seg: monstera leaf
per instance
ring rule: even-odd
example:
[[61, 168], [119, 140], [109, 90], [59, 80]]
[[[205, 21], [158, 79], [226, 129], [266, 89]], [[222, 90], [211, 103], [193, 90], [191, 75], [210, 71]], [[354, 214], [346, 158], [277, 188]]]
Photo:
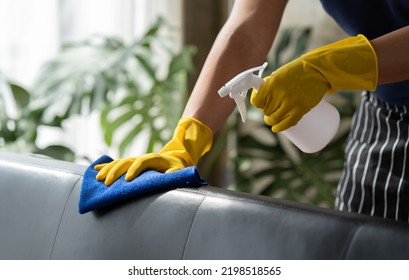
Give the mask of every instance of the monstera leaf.
[[111, 146], [117, 140], [119, 154], [123, 155], [128, 147], [131, 145], [135, 138], [143, 132], [149, 134], [149, 142], [146, 151], [151, 153], [156, 146], [162, 146], [170, 137], [175, 126], [182, 113], [187, 97], [187, 74], [192, 68], [192, 57], [195, 51], [194, 47], [187, 47], [179, 53], [173, 54], [168, 67], [165, 78], [160, 78], [157, 70], [159, 67], [150, 58], [150, 53], [145, 54], [141, 53], [136, 56], [144, 70], [149, 82], [146, 87], [130, 80], [122, 91], [124, 95], [105, 107], [101, 115], [101, 122], [106, 143]]
[[156, 144], [162, 144], [168, 139], [180, 116], [187, 98], [187, 86], [186, 77], [192, 66], [192, 59], [195, 49], [189, 46], [178, 52], [174, 52], [174, 39], [163, 35], [159, 32], [165, 27], [165, 22], [161, 17], [147, 30], [143, 36], [128, 44], [116, 38], [99, 36], [94, 36], [82, 42], [65, 44], [60, 54], [45, 66], [35, 84], [31, 101], [28, 105], [31, 118], [44, 125], [61, 127], [63, 121], [74, 115], [86, 115], [94, 111], [101, 112], [101, 127], [103, 131], [105, 142], [110, 146], [118, 150], [121, 156], [134, 141], [136, 137], [142, 134], [149, 134], [147, 151], [151, 151]]

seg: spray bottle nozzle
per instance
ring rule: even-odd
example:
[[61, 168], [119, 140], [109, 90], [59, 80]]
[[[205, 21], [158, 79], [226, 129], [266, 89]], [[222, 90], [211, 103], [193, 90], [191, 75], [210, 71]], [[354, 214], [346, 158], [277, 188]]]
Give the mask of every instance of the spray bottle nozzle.
[[[240, 73], [224, 85], [218, 92], [221, 97], [224, 97], [228, 95], [235, 101], [238, 107], [243, 123], [246, 121], [246, 107], [245, 100], [248, 90], [252, 88], [258, 90], [264, 82], [262, 78], [263, 71], [264, 71], [268, 64], [266, 61], [263, 65], [249, 69]], [[258, 71], [257, 76], [253, 73]]]

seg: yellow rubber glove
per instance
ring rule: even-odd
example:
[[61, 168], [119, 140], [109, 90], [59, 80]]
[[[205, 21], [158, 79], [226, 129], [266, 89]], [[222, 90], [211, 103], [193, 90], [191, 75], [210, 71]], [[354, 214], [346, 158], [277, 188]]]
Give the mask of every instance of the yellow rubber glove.
[[165, 145], [159, 153], [152, 153], [143, 155], [138, 157], [134, 157], [115, 160], [107, 164], [96, 165], [94, 169], [99, 171], [96, 177], [97, 180], [104, 180], [106, 186], [110, 185], [126, 172], [125, 181], [131, 181], [145, 170], [150, 169], [165, 173], [172, 172], [190, 166], [196, 165], [201, 157], [211, 149], [213, 138], [213, 133], [211, 129], [201, 122], [192, 118], [182, 118], [179, 122], [174, 132], [173, 138]]
[[375, 90], [378, 79], [378, 69], [376, 53], [368, 40], [362, 35], [358, 35], [319, 48], [305, 54], [274, 71], [266, 80], [265, 84], [257, 91], [253, 91], [251, 98], [251, 103], [262, 111], [265, 116], [264, 121], [271, 126], [273, 132], [283, 131], [294, 125], [308, 112], [320, 102], [325, 93], [331, 93], [340, 89], [369, 90]]

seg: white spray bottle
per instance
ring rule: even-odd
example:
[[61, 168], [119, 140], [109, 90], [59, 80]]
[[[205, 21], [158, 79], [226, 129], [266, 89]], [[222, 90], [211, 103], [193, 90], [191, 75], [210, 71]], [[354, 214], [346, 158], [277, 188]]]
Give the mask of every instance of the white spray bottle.
[[[319, 104], [306, 114], [302, 118], [296, 125], [291, 127], [284, 131], [280, 132], [284, 135], [303, 152], [308, 153], [314, 153], [323, 149], [333, 138], [338, 130], [340, 122], [340, 117], [336, 108], [324, 100], [321, 100]], [[221, 97], [229, 96], [234, 99], [238, 107], [243, 122], [245, 122], [247, 114], [245, 100], [248, 90], [252, 88], [258, 90], [264, 83], [262, 74], [267, 65], [267, 61], [261, 66], [249, 69], [237, 75], [222, 87], [218, 92]], [[258, 71], [257, 76], [253, 73]]]

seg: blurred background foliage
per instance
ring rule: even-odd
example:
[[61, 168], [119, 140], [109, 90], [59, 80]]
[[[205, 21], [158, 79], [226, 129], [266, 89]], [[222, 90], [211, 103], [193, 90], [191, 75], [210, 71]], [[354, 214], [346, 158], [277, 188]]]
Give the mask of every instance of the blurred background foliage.
[[[105, 143], [117, 151], [120, 156], [126, 156], [136, 137], [142, 133], [149, 135], [146, 152], [155, 151], [169, 140], [188, 98], [187, 76], [193, 70], [192, 61], [196, 48], [188, 45], [179, 52], [174, 52], [171, 38], [162, 36], [160, 31], [167, 24], [159, 18], [141, 38], [127, 44], [116, 38], [94, 36], [82, 42], [65, 44], [59, 55], [45, 66], [32, 89], [25, 89], [0, 76], [0, 147], [4, 150], [42, 154], [59, 159], [76, 161], [76, 151], [63, 145], [51, 145], [42, 149], [37, 146], [38, 127], [43, 126], [61, 128], [64, 121], [75, 115], [86, 115], [96, 111], [100, 113], [100, 124]], [[244, 127], [236, 113], [218, 136], [211, 151], [201, 166], [201, 173], [206, 178], [213, 176], [214, 166], [219, 166], [219, 176], [229, 176], [225, 187], [235, 190], [271, 196], [329, 207], [333, 205], [336, 187], [343, 164], [343, 145], [348, 133], [349, 123], [355, 107], [354, 93], [341, 91], [330, 102], [338, 108], [344, 123], [335, 139], [321, 152], [313, 154], [303, 154], [279, 134], [273, 134], [264, 123], [260, 112], [249, 106], [249, 119]], [[305, 52], [311, 35], [311, 28], [289, 28], [282, 31], [269, 63], [268, 73]], [[168, 54], [168, 61], [154, 60], [160, 52]], [[223, 150], [227, 156], [221, 167], [217, 163], [223, 156]]]
[[[164, 20], [159, 18], [142, 37], [127, 45], [117, 38], [94, 36], [82, 42], [64, 44], [59, 55], [45, 65], [32, 89], [27, 90], [5, 79], [1, 79], [2, 87], [0, 98], [1, 111], [0, 120], [0, 147], [8, 150], [44, 154], [58, 159], [75, 160], [75, 151], [63, 145], [53, 145], [41, 150], [37, 145], [37, 134], [39, 126], [46, 126], [62, 128], [63, 122], [75, 115], [87, 115], [94, 111], [100, 112], [100, 122], [106, 144], [117, 150], [120, 157], [129, 148], [138, 134], [143, 132], [149, 135], [146, 152], [152, 152], [155, 146], [160, 146], [169, 140], [187, 100], [187, 73], [192, 70], [192, 57], [195, 52], [194, 46], [187, 46], [182, 51], [175, 53], [172, 38], [163, 36], [160, 32], [165, 26]], [[169, 61], [157, 61], [158, 53], [165, 53]], [[13, 105], [13, 115], [7, 109], [6, 100]]]

